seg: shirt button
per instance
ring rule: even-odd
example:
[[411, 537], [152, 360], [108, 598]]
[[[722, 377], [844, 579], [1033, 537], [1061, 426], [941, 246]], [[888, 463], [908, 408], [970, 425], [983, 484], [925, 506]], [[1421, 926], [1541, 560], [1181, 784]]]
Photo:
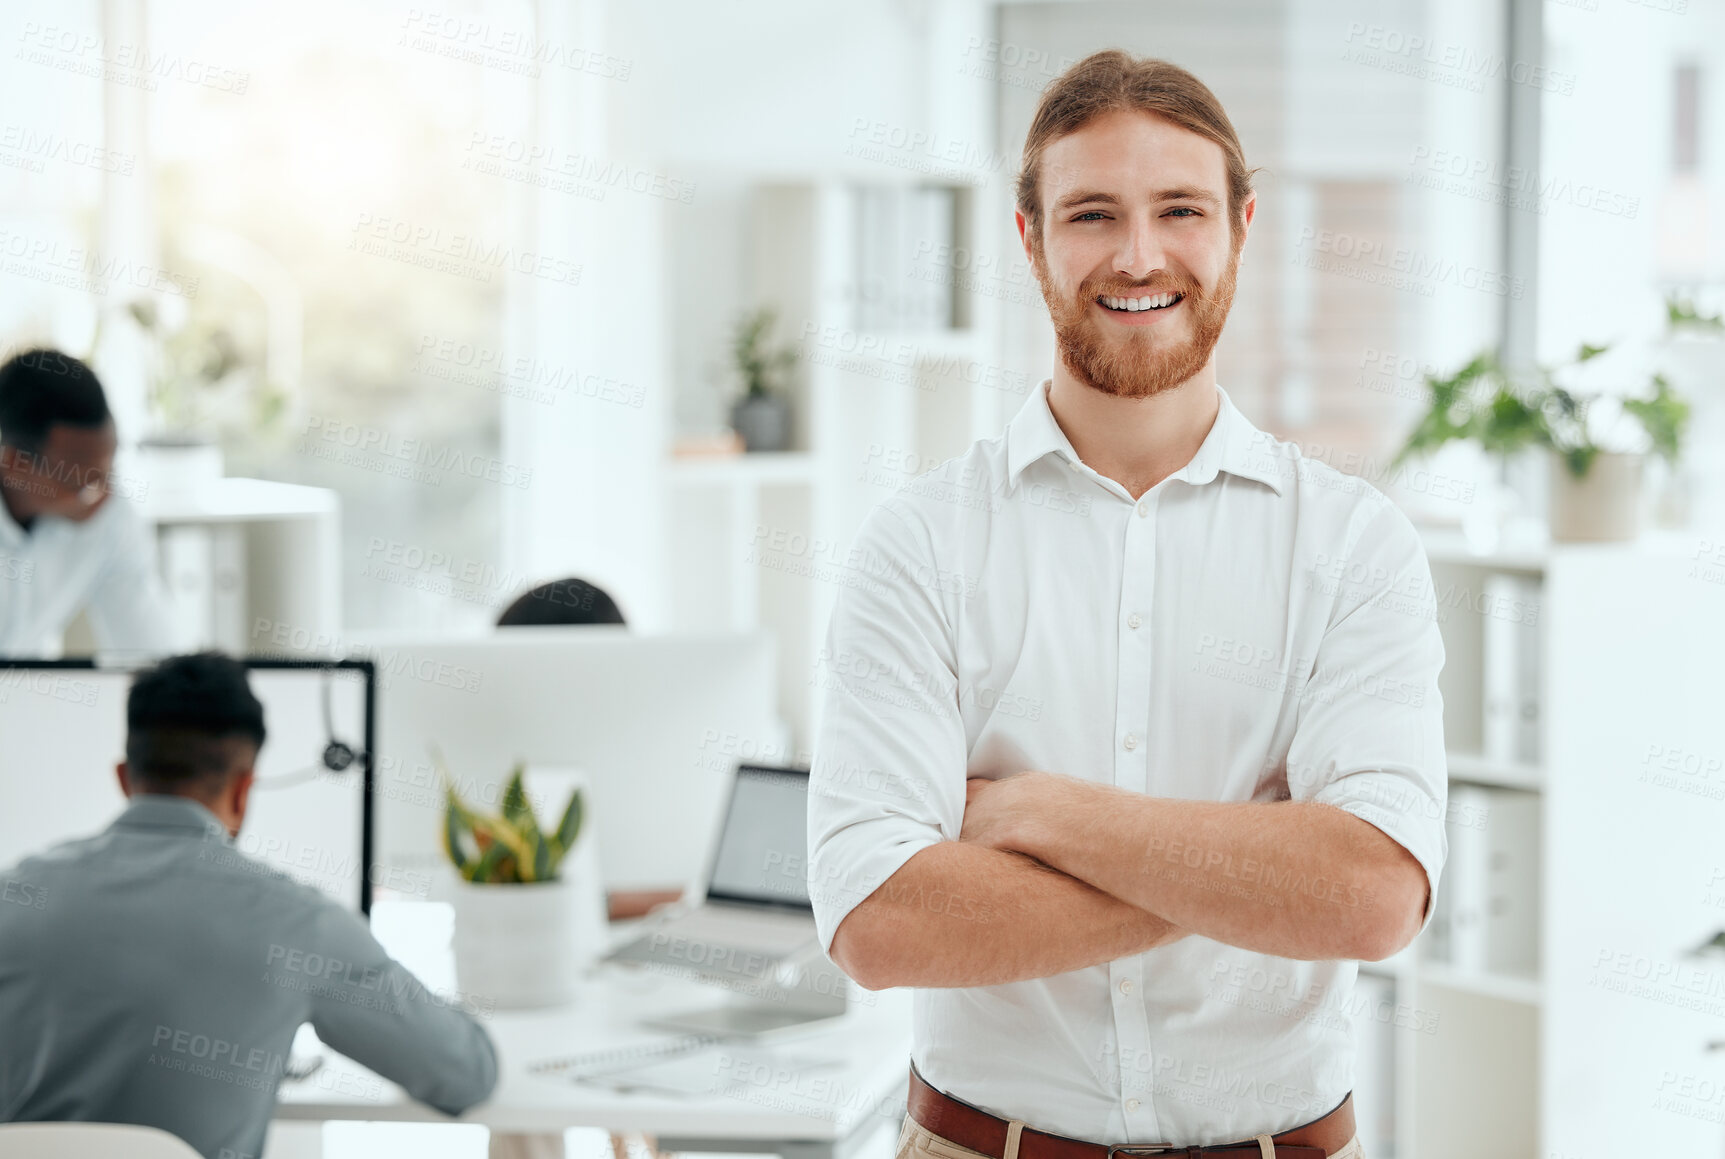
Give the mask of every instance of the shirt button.
[[1129, 1098], [1125, 1104], [1125, 1109], [1129, 1112], [1136, 1112], [1140, 1106], [1140, 1100], [1136, 1098]]
[[1137, 613], [1133, 613], [1128, 616], [1127, 621], [1129, 628], [1136, 629], [1140, 627], [1142, 622], [1141, 616]]
[[1141, 517], [1147, 517], [1149, 513], [1149, 504], [1147, 500], [1140, 502], [1137, 506], [1137, 514]]
[[1133, 733], [1127, 733], [1123, 739], [1123, 746], [1127, 751], [1131, 751], [1135, 749], [1139, 740]]
[[1131, 995], [1134, 989], [1134, 984], [1130, 978], [1122, 980], [1119, 984], [1120, 992], [1124, 995]]

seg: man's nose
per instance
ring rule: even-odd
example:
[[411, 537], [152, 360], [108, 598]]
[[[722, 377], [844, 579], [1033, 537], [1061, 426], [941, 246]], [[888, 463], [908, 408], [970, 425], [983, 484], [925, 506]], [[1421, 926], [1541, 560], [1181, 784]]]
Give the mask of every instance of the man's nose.
[[1129, 221], [1121, 239], [1121, 244], [1114, 257], [1115, 271], [1122, 276], [1136, 280], [1146, 279], [1155, 270], [1166, 268], [1165, 251], [1159, 232], [1148, 218]]

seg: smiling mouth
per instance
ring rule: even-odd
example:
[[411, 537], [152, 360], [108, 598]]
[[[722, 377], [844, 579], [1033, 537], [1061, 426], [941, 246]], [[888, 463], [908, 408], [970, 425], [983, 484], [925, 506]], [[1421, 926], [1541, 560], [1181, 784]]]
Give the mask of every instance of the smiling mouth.
[[1184, 294], [1177, 292], [1164, 292], [1157, 294], [1124, 297], [1103, 295], [1096, 298], [1097, 303], [1104, 308], [1115, 312], [1130, 313], [1167, 309], [1177, 305], [1184, 299]]

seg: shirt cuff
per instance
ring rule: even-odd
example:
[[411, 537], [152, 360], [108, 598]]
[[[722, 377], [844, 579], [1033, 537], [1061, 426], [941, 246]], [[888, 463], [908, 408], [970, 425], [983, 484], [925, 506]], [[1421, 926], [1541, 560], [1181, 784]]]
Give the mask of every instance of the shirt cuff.
[[[1428, 888], [1426, 907], [1418, 933], [1423, 933], [1435, 914], [1439, 878], [1447, 855], [1447, 836], [1444, 829], [1444, 803], [1412, 787], [1406, 779], [1391, 773], [1361, 773], [1352, 775], [1317, 794], [1312, 800], [1336, 807], [1373, 825], [1399, 844], [1413, 856], [1425, 872]], [[1358, 799], [1363, 795], [1410, 802], [1410, 809], [1392, 809], [1376, 801]]]
[[874, 893], [915, 854], [943, 840], [939, 833], [920, 825], [906, 824], [896, 819], [860, 822], [842, 828], [822, 841], [810, 858], [808, 887], [822, 949], [829, 955], [837, 928], [855, 907]]

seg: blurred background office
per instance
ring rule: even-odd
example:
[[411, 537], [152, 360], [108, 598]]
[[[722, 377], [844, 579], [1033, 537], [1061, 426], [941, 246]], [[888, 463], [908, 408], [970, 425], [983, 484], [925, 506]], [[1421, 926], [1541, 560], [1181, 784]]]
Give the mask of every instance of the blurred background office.
[[[24, 0], [0, 13], [0, 353], [48, 345], [88, 359], [101, 376], [120, 437], [114, 485], [149, 521], [179, 642], [253, 655], [319, 657], [378, 642], [461, 671], [503, 621], [526, 657], [571, 622], [606, 647], [721, 632], [760, 639], [763, 659], [712, 670], [754, 674], [771, 713], [733, 704], [704, 752], [715, 759], [807, 764], [823, 675], [822, 634], [859, 522], [879, 499], [1004, 425], [1053, 365], [1053, 332], [1012, 226], [1012, 181], [1038, 91], [1069, 64], [1103, 46], [1167, 58], [1196, 72], [1226, 105], [1257, 173], [1258, 209], [1218, 360], [1220, 381], [1251, 421], [1392, 495], [1426, 534], [1445, 645], [1451, 848], [1439, 920], [1404, 956], [1363, 966], [1353, 1006], [1366, 1153], [1431, 1159], [1495, 1139], [1519, 1155], [1589, 1156], [1649, 1145], [1725, 1154], [1725, 964], [1704, 948], [1725, 920], [1725, 733], [1717, 711], [1725, 577], [1725, 0], [1223, 0], [1207, 3], [974, 0], [543, 0], [235, 5], [206, 0]], [[379, 841], [417, 873], [436, 858], [431, 837], [392, 819], [385, 803]], [[421, 1146], [470, 1155], [475, 1127], [426, 1127]], [[659, 879], [634, 867], [611, 883], [636, 894], [686, 877], [681, 861]], [[326, 1154], [367, 1154], [361, 1125], [331, 1124]], [[90, 652], [89, 624], [75, 622], [65, 652]], [[450, 707], [427, 699], [412, 720], [449, 719]], [[623, 683], [653, 688], [647, 665]]]

